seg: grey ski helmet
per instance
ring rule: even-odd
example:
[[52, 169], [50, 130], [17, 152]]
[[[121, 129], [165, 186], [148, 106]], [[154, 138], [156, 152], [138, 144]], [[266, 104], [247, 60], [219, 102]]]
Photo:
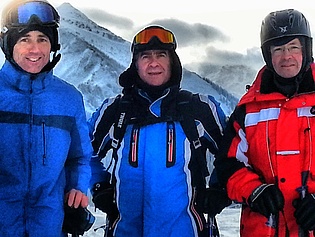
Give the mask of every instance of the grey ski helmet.
[[[18, 38], [29, 31], [38, 30], [42, 32], [48, 36], [50, 40], [51, 44], [51, 52], [57, 52], [60, 48], [58, 36], [58, 32], [57, 28], [59, 27], [60, 17], [56, 10], [48, 1], [44, 0], [12, 0], [3, 10], [1, 16], [1, 24], [0, 39], [1, 47], [7, 59], [12, 62], [13, 61], [12, 56], [13, 48]], [[59, 62], [60, 55], [58, 60]]]
[[[312, 61], [312, 40], [309, 22], [302, 13], [294, 9], [286, 9], [269, 13], [262, 22], [261, 27], [260, 37], [261, 43], [261, 47], [264, 59], [267, 65], [272, 68], [270, 49], [271, 45], [280, 40], [284, 44], [295, 38], [305, 38], [305, 43], [303, 52], [304, 54], [304, 65]], [[285, 40], [288, 39], [288, 41]]]

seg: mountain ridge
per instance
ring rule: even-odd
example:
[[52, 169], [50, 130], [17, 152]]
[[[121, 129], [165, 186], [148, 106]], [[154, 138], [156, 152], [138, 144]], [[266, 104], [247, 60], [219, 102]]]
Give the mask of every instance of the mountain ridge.
[[[59, 32], [59, 37], [61, 48], [59, 52], [61, 55], [61, 59], [54, 69], [54, 73], [62, 79], [72, 84], [82, 92], [86, 109], [87, 117], [99, 107], [105, 98], [114, 96], [122, 92], [122, 88], [118, 82], [119, 75], [129, 66], [132, 55], [130, 51], [130, 42], [117, 35], [92, 21], [83, 13], [74, 7], [69, 3], [62, 3], [57, 9], [61, 17]], [[236, 104], [241, 93], [237, 93], [226, 86], [225, 80], [226, 76], [222, 74], [224, 70], [220, 70], [220, 66], [207, 65], [214, 70], [202, 71], [203, 75], [186, 69], [184, 66], [181, 87], [196, 93], [209, 94], [216, 98], [221, 105], [226, 114], [230, 114]], [[0, 54], [0, 64], [4, 63], [4, 56], [2, 52]], [[239, 88], [234, 83], [232, 89]], [[245, 84], [239, 87], [244, 88]], [[232, 68], [227, 65], [226, 68]], [[233, 81], [233, 78], [228, 79]]]
[[[121, 93], [122, 88], [118, 83], [119, 76], [129, 65], [131, 60], [130, 43], [107, 29], [98, 25], [87, 17], [80, 11], [68, 3], [64, 3], [57, 8], [61, 16], [60, 31], [61, 54], [62, 58], [55, 68], [56, 75], [75, 85], [83, 94], [86, 108], [88, 116], [100, 105], [106, 97], [111, 97]], [[183, 68], [183, 76], [181, 85], [183, 89], [188, 89], [196, 93], [209, 94], [215, 97], [222, 105], [226, 113], [230, 113], [236, 104], [238, 100], [236, 96], [226, 90], [219, 84], [207, 78], [203, 78], [196, 73]]]

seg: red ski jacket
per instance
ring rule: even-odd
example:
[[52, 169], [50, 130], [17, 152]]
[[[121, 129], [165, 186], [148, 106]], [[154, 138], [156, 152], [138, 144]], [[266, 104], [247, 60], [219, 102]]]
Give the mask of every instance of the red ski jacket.
[[218, 169], [218, 174], [226, 185], [229, 197], [233, 200], [243, 203], [240, 228], [241, 237], [266, 236], [271, 229], [266, 224], [267, 218], [260, 214], [251, 211], [246, 203], [253, 190], [263, 183], [277, 183], [285, 198], [284, 211], [279, 213], [278, 229], [279, 237], [298, 237], [298, 226], [293, 215], [295, 209], [292, 204], [293, 200], [299, 198], [298, 190], [302, 185], [302, 171], [309, 171], [306, 183], [309, 193], [315, 193], [315, 93], [314, 88], [315, 66], [313, 63], [307, 73], [309, 85], [306, 90], [290, 98], [286, 97], [279, 92], [261, 93], [262, 76], [266, 68], [260, 70], [252, 86], [242, 98], [231, 116], [223, 141], [222, 150], [216, 165]]

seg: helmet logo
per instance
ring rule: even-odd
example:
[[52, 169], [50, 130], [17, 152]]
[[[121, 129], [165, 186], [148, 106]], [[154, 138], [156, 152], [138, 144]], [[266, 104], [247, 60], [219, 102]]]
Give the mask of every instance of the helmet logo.
[[285, 27], [279, 27], [281, 33], [283, 33], [287, 32], [287, 26], [283, 26]]
[[5, 34], [6, 33], [8, 32], [8, 28], [5, 26], [1, 29], [1, 33]]

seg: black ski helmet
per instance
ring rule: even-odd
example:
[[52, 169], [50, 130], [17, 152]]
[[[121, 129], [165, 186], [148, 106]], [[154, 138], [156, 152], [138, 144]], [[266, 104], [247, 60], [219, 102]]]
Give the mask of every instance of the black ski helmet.
[[[57, 52], [60, 48], [58, 32], [57, 28], [59, 27], [60, 17], [56, 10], [48, 1], [44, 0], [12, 0], [3, 10], [1, 15], [1, 19], [0, 26], [1, 24], [0, 39], [1, 49], [2, 49], [6, 57], [9, 61], [14, 62], [13, 57], [12, 59], [13, 48], [19, 38], [24, 34], [35, 29], [40, 31], [49, 37], [51, 45], [51, 52]], [[54, 55], [54, 65], [50, 65], [54, 67], [56, 63], [56, 55]], [[58, 58], [58, 62], [60, 58], [60, 54]]]
[[[273, 69], [271, 59], [270, 46], [274, 44], [276, 40], [277, 41], [283, 39], [282, 43], [284, 44], [295, 38], [305, 38], [305, 45], [303, 45], [303, 66], [307, 65], [313, 61], [312, 54], [312, 40], [309, 22], [302, 13], [294, 9], [286, 9], [269, 13], [262, 22], [260, 36], [262, 53], [265, 61], [267, 65], [270, 69]], [[285, 40], [288, 39], [288, 41]]]

